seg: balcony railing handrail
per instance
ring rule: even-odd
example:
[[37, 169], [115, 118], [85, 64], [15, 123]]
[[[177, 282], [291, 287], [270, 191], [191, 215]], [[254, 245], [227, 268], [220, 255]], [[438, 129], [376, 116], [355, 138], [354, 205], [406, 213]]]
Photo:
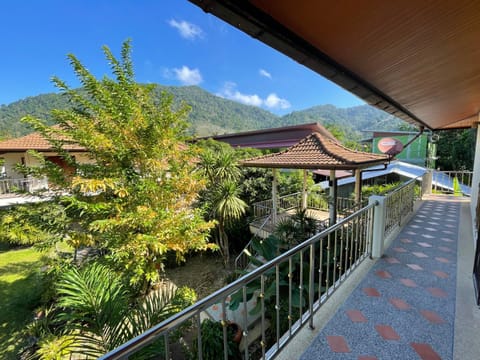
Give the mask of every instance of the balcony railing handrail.
[[0, 178], [0, 194], [9, 194], [14, 193], [20, 191], [26, 192], [30, 192], [41, 189], [44, 189], [48, 187], [48, 183], [46, 178], [37, 178], [33, 177], [21, 178], [5, 178]]
[[[165, 333], [166, 335], [182, 323], [199, 314], [210, 306], [224, 300], [228, 296], [237, 291], [243, 288], [253, 281], [263, 276], [266, 272], [282, 263], [297, 254], [302, 254], [303, 251], [329, 235], [340, 229], [356, 218], [362, 216], [371, 209], [378, 205], [378, 203], [372, 203], [359, 210], [332, 226], [304, 241], [262, 265], [222, 288], [153, 327], [142, 334], [134, 338], [108, 353], [102, 356], [100, 359], [126, 359], [137, 350], [146, 346], [157, 339]], [[309, 317], [314, 316], [310, 312]], [[369, 252], [370, 248], [365, 250]]]

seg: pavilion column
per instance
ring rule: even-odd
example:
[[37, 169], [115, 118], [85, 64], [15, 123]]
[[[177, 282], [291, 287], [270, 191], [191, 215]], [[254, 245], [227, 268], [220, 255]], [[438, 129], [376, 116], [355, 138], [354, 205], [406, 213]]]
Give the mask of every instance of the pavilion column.
[[307, 195], [308, 197], [307, 189], [307, 170], [305, 169], [303, 169], [303, 181], [302, 198], [301, 209], [304, 210], [308, 209], [307, 208]]
[[362, 186], [362, 180], [361, 171], [360, 169], [356, 169], [355, 172], [355, 204], [360, 204], [361, 200]]
[[337, 181], [335, 175], [335, 170], [330, 170], [330, 181], [329, 188], [330, 192], [329, 201], [329, 218], [330, 222], [329, 226], [331, 226], [335, 224], [337, 219], [337, 209], [336, 205], [337, 201]]
[[272, 171], [273, 176], [272, 185], [272, 224], [275, 226], [277, 222], [277, 212], [278, 206], [277, 201], [278, 203], [277, 190], [278, 186], [277, 175], [277, 169], [273, 168]]

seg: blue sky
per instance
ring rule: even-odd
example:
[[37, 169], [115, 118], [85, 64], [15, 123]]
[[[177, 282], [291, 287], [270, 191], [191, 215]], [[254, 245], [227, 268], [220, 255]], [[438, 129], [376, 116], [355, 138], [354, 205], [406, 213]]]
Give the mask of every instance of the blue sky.
[[57, 75], [72, 86], [79, 86], [65, 56], [69, 53], [76, 55], [87, 68], [99, 77], [109, 73], [101, 48], [106, 44], [117, 55], [123, 41], [128, 38], [132, 39], [133, 57], [137, 81], [157, 83], [168, 85], [197, 85], [210, 92], [226, 98], [257, 106], [278, 114], [283, 114], [322, 104], [333, 104], [340, 107], [362, 105], [362, 101], [325, 79], [283, 55], [184, 0], [5, 0], [0, 3], [0, 32], [2, 39], [0, 58], [0, 104], [7, 104], [26, 97], [56, 91], [50, 81], [52, 76]]

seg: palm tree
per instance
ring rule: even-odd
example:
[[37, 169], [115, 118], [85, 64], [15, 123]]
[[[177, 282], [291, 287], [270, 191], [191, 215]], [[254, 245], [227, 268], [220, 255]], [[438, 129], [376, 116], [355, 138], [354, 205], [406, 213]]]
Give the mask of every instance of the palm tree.
[[248, 205], [239, 197], [240, 191], [238, 183], [241, 177], [241, 172], [237, 164], [236, 155], [234, 150], [224, 145], [214, 144], [209, 144], [210, 148], [205, 149], [202, 155], [201, 166], [208, 180], [207, 192], [204, 195], [205, 201], [212, 217], [217, 221], [217, 226], [215, 238], [217, 244], [223, 257], [226, 266], [229, 262], [229, 240], [226, 231], [226, 226], [234, 221], [239, 219], [244, 215]]
[[[138, 300], [132, 305], [129, 294], [119, 277], [106, 266], [94, 263], [81, 270], [73, 267], [62, 275], [57, 286], [57, 290], [59, 298], [57, 305], [60, 312], [57, 316], [58, 323], [62, 325], [60, 334], [46, 334], [45, 338], [40, 340], [37, 355], [42, 359], [54, 359], [53, 354], [76, 354], [82, 357], [96, 358], [112, 350], [196, 301], [196, 296], [186, 296], [185, 288], [177, 289], [172, 285], [164, 287]], [[164, 353], [163, 339], [144, 350], [152, 354]]]
[[245, 213], [247, 205], [243, 200], [239, 198], [239, 188], [237, 183], [231, 180], [225, 180], [216, 187], [214, 194], [212, 205], [215, 217], [218, 222], [218, 234], [217, 243], [219, 246], [226, 266], [229, 262], [230, 258], [229, 251], [229, 241], [228, 236], [225, 230], [226, 225], [241, 218]]

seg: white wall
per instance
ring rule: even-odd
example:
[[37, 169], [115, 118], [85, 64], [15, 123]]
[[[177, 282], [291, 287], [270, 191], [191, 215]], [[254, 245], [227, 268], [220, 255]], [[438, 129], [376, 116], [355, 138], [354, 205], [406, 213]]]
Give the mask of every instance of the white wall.
[[[477, 202], [479, 193], [480, 175], [480, 132], [477, 127], [477, 132], [475, 152], [475, 156], [474, 163], [472, 184], [471, 199], [471, 210], [473, 230], [473, 235], [474, 243], [477, 238], [477, 231], [476, 216]], [[479, 121], [480, 119], [480, 113], [479, 115]]]
[[[23, 175], [18, 173], [14, 170], [15, 166], [22, 163], [22, 156], [24, 159], [26, 166], [38, 166], [39, 164], [37, 159], [31, 155], [25, 152], [20, 153], [6, 153], [0, 156], [5, 160], [4, 166], [5, 166], [6, 177], [11, 178], [23, 178]], [[75, 157], [77, 162], [82, 163], [91, 163], [94, 161], [84, 152], [72, 152], [71, 154]], [[48, 156], [56, 156], [56, 153], [50, 152], [52, 153], [43, 153], [43, 155]]]

